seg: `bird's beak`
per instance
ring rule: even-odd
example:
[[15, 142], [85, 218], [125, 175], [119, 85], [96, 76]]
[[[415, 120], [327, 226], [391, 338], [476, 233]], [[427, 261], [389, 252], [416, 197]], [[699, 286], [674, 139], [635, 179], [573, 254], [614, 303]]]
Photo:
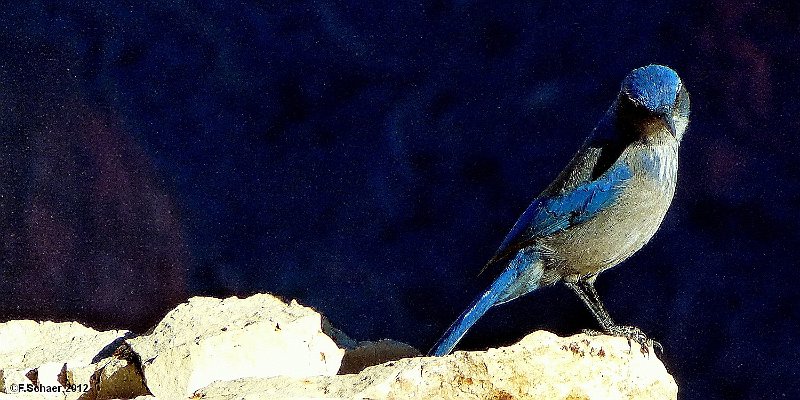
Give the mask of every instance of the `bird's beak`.
[[676, 129], [674, 118], [673, 119], [671, 115], [668, 114], [663, 117], [664, 124], [665, 123], [673, 137], [677, 138], [677, 127]]

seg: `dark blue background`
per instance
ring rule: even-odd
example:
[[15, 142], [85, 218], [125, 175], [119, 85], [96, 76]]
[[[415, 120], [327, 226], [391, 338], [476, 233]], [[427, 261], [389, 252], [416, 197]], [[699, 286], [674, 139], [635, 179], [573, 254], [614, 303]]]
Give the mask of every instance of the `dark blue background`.
[[[312, 2], [149, 2], [130, 6], [114, 1], [84, 2], [46, 1], [0, 7], [0, 96], [2, 135], [2, 212], [4, 299], [1, 309], [6, 318], [76, 318], [98, 327], [126, 327], [143, 331], [175, 304], [190, 295], [240, 295], [268, 291], [315, 307], [356, 340], [394, 338], [426, 350], [487, 281], [476, 275], [526, 205], [563, 167], [616, 95], [621, 80], [629, 70], [655, 62], [677, 69], [692, 97], [692, 122], [682, 144], [678, 191], [663, 226], [651, 243], [623, 265], [601, 275], [597, 288], [617, 321], [638, 326], [665, 345], [664, 361], [678, 382], [682, 399], [798, 397], [800, 290], [796, 288], [800, 193], [798, 158], [800, 11], [797, 5], [661, 1], [646, 5], [621, 2], [502, 4], [491, 2]], [[510, 344], [536, 328], [568, 335], [596, 324], [575, 296], [559, 285], [489, 312], [461, 343], [463, 349]]]

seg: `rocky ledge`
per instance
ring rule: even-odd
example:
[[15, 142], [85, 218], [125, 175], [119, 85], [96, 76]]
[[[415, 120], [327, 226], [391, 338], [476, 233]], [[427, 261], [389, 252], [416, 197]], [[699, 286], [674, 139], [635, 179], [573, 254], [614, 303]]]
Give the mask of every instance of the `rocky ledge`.
[[0, 324], [0, 399], [206, 399], [210, 400], [304, 398], [384, 399], [391, 398], [560, 399], [677, 399], [677, 384], [654, 354], [645, 354], [622, 338], [579, 335], [563, 338], [542, 330], [532, 333], [513, 346], [484, 351], [460, 352], [444, 357], [423, 357], [412, 347], [395, 341], [357, 342], [333, 327], [312, 309], [262, 293], [245, 299], [234, 298], [222, 299], [195, 297], [174, 309], [148, 333], [138, 336], [126, 331], [96, 331], [74, 322], [62, 323], [27, 321], [12, 321]]

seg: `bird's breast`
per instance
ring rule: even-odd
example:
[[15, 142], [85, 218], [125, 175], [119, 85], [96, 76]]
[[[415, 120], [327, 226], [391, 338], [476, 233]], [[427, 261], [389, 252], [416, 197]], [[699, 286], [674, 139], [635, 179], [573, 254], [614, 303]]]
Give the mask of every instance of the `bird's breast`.
[[646, 180], [655, 185], [662, 190], [674, 191], [676, 183], [678, 162], [677, 151], [677, 145], [671, 145], [666, 144], [657, 146], [640, 146], [640, 148], [634, 148], [632, 152], [625, 158], [635, 174], [641, 175]]
[[624, 183], [618, 199], [595, 217], [579, 225], [542, 239], [541, 244], [548, 260], [548, 269], [557, 270], [560, 276], [574, 278], [596, 274], [615, 265], [628, 258], [646, 244], [656, 232], [664, 217], [674, 195], [677, 173], [677, 144], [667, 143], [659, 145], [634, 144], [625, 151], [618, 162], [625, 162], [632, 172], [632, 176]]

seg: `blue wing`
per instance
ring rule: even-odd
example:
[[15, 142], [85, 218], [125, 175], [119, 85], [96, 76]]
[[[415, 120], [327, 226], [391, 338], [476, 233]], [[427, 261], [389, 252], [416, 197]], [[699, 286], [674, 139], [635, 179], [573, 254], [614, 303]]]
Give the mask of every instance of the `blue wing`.
[[514, 253], [531, 244], [535, 239], [551, 235], [588, 220], [614, 203], [619, 196], [627, 180], [631, 178], [632, 172], [626, 163], [620, 162], [613, 164], [600, 178], [580, 184], [567, 192], [551, 197], [542, 196], [533, 201], [514, 225], [487, 266]]

